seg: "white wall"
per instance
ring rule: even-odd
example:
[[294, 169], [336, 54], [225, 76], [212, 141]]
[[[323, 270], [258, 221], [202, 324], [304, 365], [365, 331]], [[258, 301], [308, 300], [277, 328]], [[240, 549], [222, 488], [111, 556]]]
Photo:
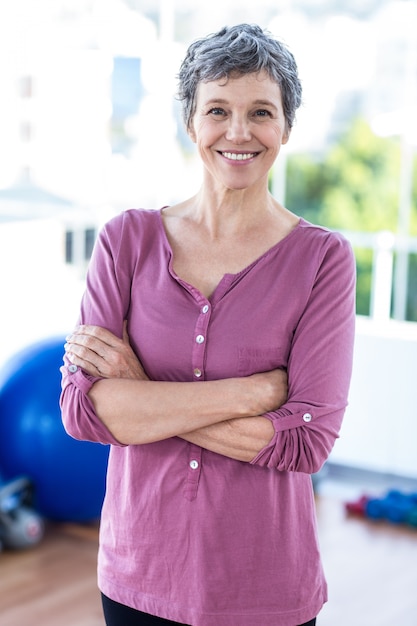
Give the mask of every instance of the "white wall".
[[0, 319], [0, 366], [18, 351], [44, 338], [64, 336], [71, 330], [77, 321], [79, 306], [84, 284], [74, 267], [64, 265], [64, 229], [59, 220], [29, 220], [0, 223], [0, 292], [1, 296]]
[[417, 478], [417, 323], [388, 321], [380, 324], [368, 318], [357, 317], [357, 324], [354, 365], [349, 404], [342, 429], [341, 438], [337, 441], [330, 458], [331, 462], [356, 467]]

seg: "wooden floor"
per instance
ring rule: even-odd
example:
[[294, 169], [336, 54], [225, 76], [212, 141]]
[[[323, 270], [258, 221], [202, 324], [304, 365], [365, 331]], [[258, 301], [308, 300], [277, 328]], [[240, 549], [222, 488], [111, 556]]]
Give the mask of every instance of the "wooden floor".
[[0, 554], [0, 626], [103, 626], [104, 621], [102, 615], [99, 595], [96, 584], [96, 563], [98, 531], [96, 527], [81, 527], [74, 525], [48, 525], [43, 542], [34, 548], [22, 551], [6, 551]]
[[[343, 501], [333, 495], [317, 495], [317, 506], [322, 554], [329, 586], [329, 602], [323, 610], [318, 621], [318, 626], [417, 626], [417, 530], [403, 528], [384, 523], [380, 524], [345, 515]], [[49, 525], [43, 544], [33, 549], [20, 552], [3, 552], [0, 556], [0, 626], [103, 626], [99, 597], [96, 587], [97, 528], [72, 525]]]
[[345, 515], [343, 503], [332, 500], [318, 499], [317, 505], [322, 556], [329, 587], [329, 601], [322, 610], [318, 622], [318, 626], [417, 626], [417, 530], [392, 525], [388, 523], [377, 523]]

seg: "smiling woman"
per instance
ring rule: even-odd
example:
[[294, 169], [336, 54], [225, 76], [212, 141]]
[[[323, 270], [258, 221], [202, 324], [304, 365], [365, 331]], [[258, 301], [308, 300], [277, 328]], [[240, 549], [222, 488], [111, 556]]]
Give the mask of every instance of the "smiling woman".
[[204, 174], [200, 191], [178, 204], [157, 210], [129, 210], [110, 221], [100, 233], [89, 269], [78, 328], [67, 338], [61, 400], [64, 425], [73, 437], [111, 444], [106, 493], [100, 528], [99, 581], [107, 625], [176, 623], [194, 626], [312, 626], [328, 594], [319, 554], [311, 476], [324, 464], [338, 435], [346, 405], [351, 371], [354, 329], [355, 264], [351, 248], [342, 236], [304, 221], [276, 201], [268, 191], [268, 173], [290, 133], [302, 93], [293, 56], [282, 44], [256, 26], [240, 24], [192, 43], [180, 68], [179, 87], [187, 130], [198, 149]]
[[[287, 143], [289, 131], [283, 110], [280, 86], [263, 70], [259, 73], [251, 73], [199, 84], [196, 95], [195, 113], [189, 128], [189, 135], [197, 145], [200, 156], [205, 167], [205, 185], [219, 183], [228, 188], [249, 188], [259, 181], [263, 189], [269, 172], [279, 153], [281, 145]], [[225, 168], [225, 165], [246, 166], [238, 169]]]

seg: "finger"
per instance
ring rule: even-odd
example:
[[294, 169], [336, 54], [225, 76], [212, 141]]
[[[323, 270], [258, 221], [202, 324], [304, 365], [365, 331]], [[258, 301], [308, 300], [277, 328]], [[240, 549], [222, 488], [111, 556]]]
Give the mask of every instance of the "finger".
[[110, 347], [114, 347], [119, 345], [121, 341], [122, 341], [120, 337], [116, 335], [109, 330], [103, 327], [94, 325], [80, 325], [74, 334], [82, 336], [91, 337], [99, 340]]
[[100, 357], [103, 357], [105, 351], [109, 349], [109, 345], [96, 338], [88, 335], [75, 334], [68, 337], [65, 346], [64, 346], [67, 352], [73, 352], [77, 354], [77, 356], [85, 358], [85, 360], [90, 360], [93, 355]]
[[80, 361], [86, 364], [89, 363], [98, 368], [103, 360], [103, 357], [95, 351], [83, 345], [72, 343], [66, 343], [64, 346], [66, 353], [70, 359], [70, 360], [76, 358], [77, 360], [77, 365], [80, 365]]
[[87, 373], [91, 375], [96, 376], [105, 377], [100, 368], [100, 365], [87, 360], [80, 357], [74, 352], [67, 352], [67, 356], [70, 363], [76, 365]]
[[110, 346], [99, 339], [89, 335], [82, 335], [78, 334], [69, 338], [64, 347], [68, 356], [73, 355], [78, 359], [76, 363], [73, 358], [73, 363], [85, 369], [91, 366], [101, 373], [104, 377], [120, 377], [120, 375], [131, 367], [130, 363], [131, 359], [130, 355], [131, 348], [129, 343], [125, 344], [122, 340], [118, 339], [118, 346]]
[[[101, 356], [103, 356], [111, 349], [120, 349], [124, 342], [105, 329], [101, 329], [92, 333], [88, 332], [83, 332], [83, 328], [81, 327], [75, 332], [66, 338], [67, 343], [74, 345], [80, 345], [94, 351]], [[92, 327], [98, 329], [100, 327]]]

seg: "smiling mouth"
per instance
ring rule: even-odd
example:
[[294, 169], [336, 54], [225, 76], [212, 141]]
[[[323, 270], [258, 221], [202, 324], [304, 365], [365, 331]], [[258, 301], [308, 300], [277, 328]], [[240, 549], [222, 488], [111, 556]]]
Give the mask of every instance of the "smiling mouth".
[[238, 153], [224, 152], [220, 152], [221, 155], [227, 159], [235, 161], [243, 161], [248, 160], [255, 157], [258, 153], [254, 152], [248, 153]]

